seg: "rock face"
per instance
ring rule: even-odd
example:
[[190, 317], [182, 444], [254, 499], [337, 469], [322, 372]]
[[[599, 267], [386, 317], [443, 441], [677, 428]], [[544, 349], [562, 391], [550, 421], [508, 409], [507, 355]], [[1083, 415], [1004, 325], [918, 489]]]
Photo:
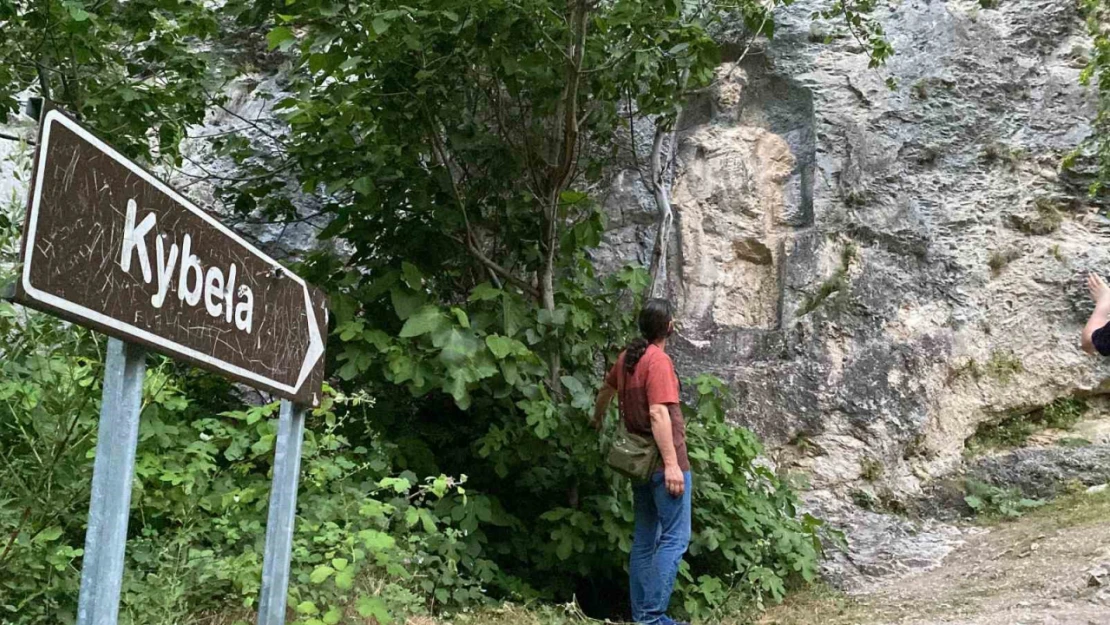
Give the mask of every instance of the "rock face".
[[1019, 449], [1012, 452], [979, 460], [968, 469], [968, 475], [973, 479], [997, 486], [1016, 488], [1029, 498], [1052, 498], [1076, 483], [1087, 487], [1103, 485], [1110, 482], [1110, 446], [1097, 445], [1077, 448], [1056, 447]]
[[[1070, 0], [1005, 0], [992, 10], [968, 0], [908, 0], [878, 15], [896, 51], [888, 66], [874, 71], [851, 37], [810, 20], [817, 3], [801, 1], [780, 14], [774, 41], [737, 60], [740, 42], [710, 92], [690, 103], [681, 123], [673, 196], [677, 232], [670, 246], [670, 291], [682, 314], [675, 358], [685, 376], [707, 371], [728, 380], [740, 403], [734, 419], [765, 437], [781, 467], [808, 473], [813, 487], [806, 500], [858, 537], [845, 567], [831, 571], [853, 588], [861, 576], [876, 578], [932, 565], [883, 553], [872, 532], [892, 521], [827, 503], [860, 488], [894, 500], [915, 498], [928, 481], [959, 468], [965, 441], [981, 423], [1041, 406], [1063, 396], [1105, 393], [1110, 367], [1080, 352], [1080, 327], [1092, 308], [1081, 282], [1088, 271], [1110, 273], [1110, 226], [1073, 172], [1060, 169], [1061, 158], [1089, 134], [1095, 99], [1077, 81], [1090, 44]], [[652, 201], [635, 172], [623, 172], [606, 203], [614, 226], [596, 260], [602, 266], [650, 258]], [[903, 520], [893, 534], [928, 530]]]
[[[871, 71], [849, 36], [828, 44], [810, 41], [812, 3], [799, 3], [781, 15], [775, 41], [721, 67], [713, 90], [690, 105], [684, 115], [672, 195], [677, 218], [670, 287], [683, 315], [676, 356], [685, 374], [708, 371], [728, 379], [741, 401], [736, 418], [782, 449], [789, 463], [809, 471], [817, 488], [837, 488], [859, 480], [869, 466], [882, 467], [883, 482], [896, 492], [914, 493], [922, 480], [956, 467], [965, 441], [979, 423], [1010, 411], [1027, 410], [1064, 395], [1101, 393], [1109, 368], [1078, 350], [1079, 329], [1090, 309], [1081, 281], [1087, 270], [1110, 272], [1110, 225], [1059, 166], [1061, 158], [1089, 133], [1094, 97], [1077, 84], [1088, 42], [1073, 4], [1064, 0], [1011, 0], [987, 11], [974, 2], [905, 2], [880, 17], [897, 52], [888, 67]], [[653, 206], [636, 173], [622, 172], [606, 204], [615, 219], [598, 264], [647, 259]]]

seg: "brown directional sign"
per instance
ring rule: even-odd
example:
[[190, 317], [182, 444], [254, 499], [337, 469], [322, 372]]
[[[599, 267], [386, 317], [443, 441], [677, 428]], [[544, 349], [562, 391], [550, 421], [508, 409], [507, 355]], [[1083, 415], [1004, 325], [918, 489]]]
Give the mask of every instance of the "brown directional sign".
[[15, 297], [16, 301], [217, 372], [298, 403], [316, 405], [323, 380], [323, 359], [327, 320], [326, 302], [321, 292], [241, 238], [204, 211], [55, 108], [43, 113], [23, 241], [23, 266]]

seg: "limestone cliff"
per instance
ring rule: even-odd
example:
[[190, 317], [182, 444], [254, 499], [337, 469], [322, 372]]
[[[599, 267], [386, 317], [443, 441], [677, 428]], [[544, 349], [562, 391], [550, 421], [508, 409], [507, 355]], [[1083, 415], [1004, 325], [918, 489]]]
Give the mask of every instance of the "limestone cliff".
[[[727, 379], [740, 401], [735, 419], [762, 434], [781, 468], [808, 474], [810, 506], [843, 522], [856, 544], [834, 571], [843, 578], [878, 577], [936, 563], [955, 530], [915, 525], [848, 507], [849, 493], [861, 484], [880, 497], [903, 501], [918, 496], [923, 484], [959, 468], [966, 441], [979, 424], [1047, 404], [1060, 397], [1104, 393], [1110, 367], [1079, 350], [1079, 332], [1092, 307], [1081, 283], [1087, 271], [1110, 273], [1110, 224], [1086, 192], [1081, 175], [1060, 167], [1062, 157], [1089, 134], [1095, 97], [1077, 84], [1089, 45], [1074, 4], [1067, 0], [1006, 0], [987, 10], [977, 2], [912, 0], [890, 4], [880, 16], [897, 53], [887, 67], [873, 71], [851, 36], [822, 42], [836, 27], [812, 22], [813, 2], [801, 2], [782, 13], [774, 41], [720, 67], [714, 87], [691, 103], [682, 120], [673, 187], [676, 233], [670, 244], [670, 290], [682, 313], [677, 360], [684, 375], [707, 371]], [[596, 259], [602, 266], [650, 255], [653, 203], [635, 171], [618, 175], [606, 205], [613, 227]]]
[[[810, 470], [818, 487], [856, 481], [870, 461], [879, 461], [896, 490], [914, 491], [922, 479], [952, 469], [975, 425], [1003, 413], [1043, 405], [1060, 396], [1099, 392], [1110, 369], [1078, 350], [1079, 329], [1090, 309], [1081, 281], [1087, 270], [1110, 272], [1110, 229], [1096, 206], [1058, 164], [1088, 132], [1094, 99], [1077, 84], [1086, 44], [1073, 3], [1053, 0], [1013, 0], [987, 11], [974, 2], [905, 2], [882, 17], [898, 55], [884, 70], [871, 70], [848, 38], [829, 44], [811, 41], [811, 4], [787, 10], [773, 43], [721, 68], [712, 91], [691, 105], [683, 120], [673, 194], [678, 226], [671, 247], [671, 289], [683, 316], [678, 351], [684, 372], [711, 371], [729, 380], [741, 401], [736, 418], [779, 446], [794, 448], [793, 464]], [[607, 204], [614, 224], [598, 262], [646, 258], [653, 207], [637, 175], [627, 171], [619, 176]], [[893, 91], [883, 83], [888, 76], [898, 81]]]

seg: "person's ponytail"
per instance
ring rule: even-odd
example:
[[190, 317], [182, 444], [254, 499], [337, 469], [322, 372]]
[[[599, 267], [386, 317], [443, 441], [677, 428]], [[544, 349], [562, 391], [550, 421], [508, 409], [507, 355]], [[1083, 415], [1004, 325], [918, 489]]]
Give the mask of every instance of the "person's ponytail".
[[645, 338], [637, 338], [626, 347], [624, 359], [624, 366], [626, 374], [631, 375], [634, 373], [636, 366], [645, 353], [650, 344]]
[[624, 359], [624, 367], [627, 374], [632, 376], [638, 363], [644, 355], [649, 345], [668, 336], [672, 329], [673, 313], [671, 305], [668, 300], [656, 298], [647, 300], [640, 312], [638, 322], [642, 337], [632, 341], [626, 348]]

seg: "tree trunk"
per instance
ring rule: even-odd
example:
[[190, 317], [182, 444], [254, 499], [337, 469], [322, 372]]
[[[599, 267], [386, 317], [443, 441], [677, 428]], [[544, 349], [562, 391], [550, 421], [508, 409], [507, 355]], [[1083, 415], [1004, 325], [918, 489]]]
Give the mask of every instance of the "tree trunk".
[[[669, 145], [673, 146], [676, 136], [674, 130], [669, 133], [661, 123], [656, 129], [651, 160], [651, 170], [652, 190], [658, 212], [657, 228], [650, 266], [651, 279], [648, 294], [650, 298], [667, 298], [667, 252], [673, 220], [673, 210], [670, 202], [669, 187], [665, 179], [666, 164], [671, 158], [662, 159], [664, 139], [670, 137]], [[674, 148], [667, 148], [668, 155]]]
[[[556, 252], [558, 245], [558, 231], [557, 227], [558, 213], [558, 194], [549, 201], [548, 218], [546, 242], [547, 246], [540, 283], [540, 287], [543, 309], [553, 314], [555, 310], [555, 268]], [[561, 397], [562, 391], [560, 379], [561, 367], [561, 345], [554, 345], [549, 357], [549, 385], [553, 394], [556, 398]]]
[[[652, 191], [658, 212], [657, 229], [650, 267], [650, 281], [648, 292], [650, 298], [668, 298], [667, 279], [667, 255], [674, 218], [674, 214], [670, 200], [670, 188], [667, 178], [667, 172], [677, 153], [677, 133], [683, 110], [681, 102], [676, 108], [673, 120], [669, 126], [665, 117], [657, 119], [650, 164]], [[680, 85], [684, 90], [688, 79], [688, 71], [684, 70], [680, 77]], [[666, 153], [664, 158], [664, 146]]]
[[[586, 0], [575, 0], [572, 9], [572, 39], [568, 46], [566, 83], [561, 98], [561, 108], [563, 115], [562, 135], [558, 153], [558, 165], [550, 172], [550, 192], [545, 209], [546, 229], [544, 240], [546, 246], [544, 263], [540, 278], [540, 286], [543, 308], [551, 313], [555, 312], [555, 268], [559, 239], [558, 233], [559, 207], [562, 193], [574, 179], [580, 139], [578, 100], [590, 6]], [[560, 379], [561, 365], [560, 347], [555, 345], [549, 358], [550, 374], [549, 384], [554, 396], [559, 399], [562, 395]]]

